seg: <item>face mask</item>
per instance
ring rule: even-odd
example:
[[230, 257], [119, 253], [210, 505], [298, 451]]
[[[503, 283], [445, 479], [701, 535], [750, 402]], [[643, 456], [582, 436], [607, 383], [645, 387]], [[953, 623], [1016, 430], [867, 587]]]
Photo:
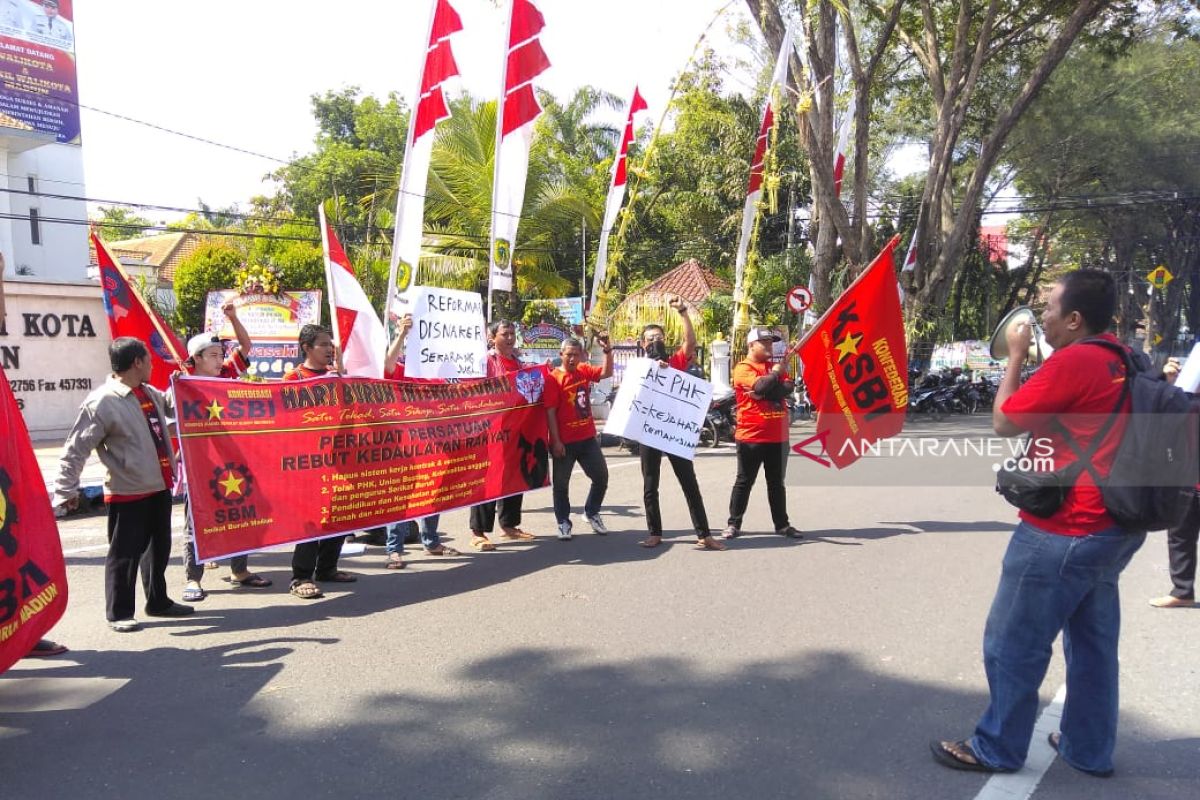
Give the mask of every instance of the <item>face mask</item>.
[[666, 346], [664, 342], [660, 340], [655, 340], [645, 347], [645, 351], [646, 357], [650, 358], [657, 361], [665, 361], [669, 358]]

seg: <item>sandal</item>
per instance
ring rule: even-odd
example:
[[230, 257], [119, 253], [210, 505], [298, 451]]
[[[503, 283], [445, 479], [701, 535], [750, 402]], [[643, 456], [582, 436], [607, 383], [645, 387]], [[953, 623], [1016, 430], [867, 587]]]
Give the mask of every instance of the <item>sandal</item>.
[[264, 578], [260, 575], [251, 573], [246, 577], [240, 579], [232, 575], [226, 578], [229, 583], [235, 587], [260, 588], [265, 588], [270, 586], [274, 583], [269, 579]]
[[401, 554], [397, 552], [393, 552], [388, 554], [385, 568], [391, 570], [399, 570], [403, 569], [407, 566], [403, 559]]
[[322, 592], [312, 581], [292, 580], [289, 590], [291, 594], [302, 599], [315, 599], [323, 597]]
[[26, 655], [25, 657], [50, 657], [59, 655], [68, 651], [67, 647], [51, 640], [45, 639], [40, 639]]
[[942, 741], [934, 740], [929, 743], [934, 760], [940, 764], [949, 768], [958, 770], [991, 773], [1006, 772], [1009, 771], [992, 767], [981, 762], [967, 740], [957, 741]]
[[433, 548], [425, 548], [425, 554], [433, 556], [457, 556], [462, 554], [453, 548], [443, 545], [439, 545]]
[[519, 528], [505, 529], [501, 534], [501, 538], [513, 541], [527, 541], [536, 539], [537, 537]]
[[651, 549], [660, 546], [662, 540], [661, 535], [650, 534], [647, 539], [640, 541], [639, 545], [644, 548]]
[[[1061, 732], [1052, 732], [1047, 735], [1047, 741], [1056, 754], [1062, 755], [1059, 751], [1061, 739]], [[1114, 769], [1104, 770], [1090, 770], [1080, 769], [1080, 771], [1095, 777], [1104, 778], [1112, 777], [1114, 773]]]
[[354, 575], [340, 570], [325, 576], [318, 576], [315, 580], [319, 582], [351, 583], [355, 582], [359, 579]]
[[485, 536], [473, 536], [471, 543], [471, 547], [481, 552], [488, 551], [494, 551], [497, 547]]
[[710, 535], [697, 540], [695, 547], [696, 550], [717, 551], [723, 551], [727, 550], [727, 546]]
[[190, 585], [185, 587], [181, 594], [181, 599], [185, 602], [199, 602], [203, 600], [207, 597], [207, 591], [198, 585], [192, 586]]

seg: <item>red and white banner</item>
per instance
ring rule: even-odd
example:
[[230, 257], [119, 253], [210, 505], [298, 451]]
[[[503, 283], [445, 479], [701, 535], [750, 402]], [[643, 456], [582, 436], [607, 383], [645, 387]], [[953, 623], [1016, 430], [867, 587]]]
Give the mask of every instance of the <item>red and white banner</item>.
[[65, 565], [58, 531], [43, 478], [25, 424], [4, 371], [0, 368], [0, 441], [0, 673], [26, 655], [63, 615], [68, 599]]
[[345, 378], [324, 378], [284, 383], [251, 383], [190, 377], [176, 378], [174, 388], [184, 470], [187, 477], [198, 559], [204, 561], [440, 513], [547, 486], [549, 473], [548, 432], [542, 393], [555, 390], [544, 365], [492, 378], [448, 384]]
[[450, 41], [451, 35], [463, 29], [460, 17], [447, 0], [433, 0], [429, 29], [428, 45], [420, 83], [413, 105], [400, 179], [384, 322], [390, 335], [396, 322], [411, 309], [407, 290], [418, 283], [418, 269], [423, 236], [424, 207], [436, 124], [451, 116], [442, 88], [445, 82], [459, 74]]
[[351, 376], [382, 378], [384, 373], [384, 360], [388, 344], [386, 333], [372, 304], [356, 278], [354, 270], [334, 231], [327, 221], [323, 202], [318, 208], [324, 254], [324, 261], [334, 336], [341, 352], [342, 364], [346, 374]]
[[858, 459], [867, 445], [899, 433], [903, 428], [908, 401], [906, 343], [894, 264], [894, 251], [900, 237], [895, 237], [820, 319], [798, 350], [804, 367], [803, 377], [811, 401], [817, 409], [816, 434], [792, 447], [794, 451], [826, 467], [844, 468]]
[[606, 276], [608, 239], [625, 197], [627, 181], [627, 162], [628, 150], [634, 139], [634, 117], [638, 112], [647, 110], [648, 106], [636, 86], [628, 109], [627, 118], [621, 143], [613, 167], [610, 185], [600, 237], [589, 308], [594, 307], [599, 293], [603, 286]]
[[135, 290], [120, 264], [93, 229], [90, 234], [96, 252], [105, 309], [112, 339], [123, 337], [137, 338], [147, 345], [152, 361], [152, 372], [149, 384], [163, 391], [169, 386], [171, 376], [186, 358], [186, 350], [182, 342]]
[[774, 100], [786, 84], [789, 60], [792, 50], [792, 30], [789, 26], [785, 34], [767, 93], [767, 99], [751, 163], [746, 200], [744, 204], [742, 222], [735, 262], [734, 303], [738, 314], [746, 319], [735, 319], [735, 326], [742, 327], [749, 324], [745, 300], [744, 273], [761, 195], [770, 135], [775, 119]]
[[520, 217], [523, 207], [530, 149], [535, 121], [542, 111], [534, 92], [532, 81], [549, 67], [550, 63], [541, 46], [539, 36], [544, 26], [544, 17], [530, 0], [512, 0], [507, 39], [506, 59], [502, 89], [498, 100], [490, 249], [489, 304], [491, 291], [513, 291], [513, 254]]

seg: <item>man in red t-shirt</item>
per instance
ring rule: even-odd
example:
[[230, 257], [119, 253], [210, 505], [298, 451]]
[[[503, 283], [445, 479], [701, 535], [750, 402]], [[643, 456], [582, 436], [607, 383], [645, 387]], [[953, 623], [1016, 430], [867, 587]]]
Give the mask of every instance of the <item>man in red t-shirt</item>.
[[599, 445], [591, 412], [590, 385], [613, 375], [612, 349], [607, 333], [596, 336], [604, 352], [604, 366], [598, 367], [584, 363], [584, 349], [579, 339], [565, 339], [560, 348], [561, 365], [550, 373], [559, 388], [557, 410], [560, 445], [552, 444], [553, 465], [552, 478], [552, 492], [559, 539], [564, 541], [572, 539], [571, 505], [569, 498], [570, 476], [577, 461], [592, 483], [584, 507], [585, 518], [595, 533], [603, 535], [608, 532], [599, 514], [608, 483], [608, 469]]
[[768, 500], [775, 533], [790, 538], [802, 538], [802, 533], [790, 524], [787, 512], [784, 479], [784, 461], [787, 452], [783, 444], [788, 441], [790, 420], [785, 398], [795, 388], [782, 363], [771, 364], [773, 344], [781, 339], [770, 328], [751, 327], [747, 336], [747, 357], [737, 364], [732, 372], [737, 414], [735, 437], [737, 452], [737, 476], [731, 492], [729, 518], [723, 537], [729, 539], [737, 537], [740, 533], [750, 494], [761, 466], [766, 478]]
[[[501, 529], [501, 538], [512, 541], [526, 541], [536, 539], [534, 535], [521, 529], [523, 498], [525, 494], [516, 494], [499, 500], [471, 506], [469, 521], [472, 537], [472, 546], [482, 550], [495, 549], [487, 534], [492, 532], [498, 516]], [[491, 348], [487, 357], [487, 377], [494, 377], [519, 371], [522, 367], [515, 350], [516, 338], [516, 328], [513, 322], [505, 320], [490, 323], [489, 330]], [[550, 401], [546, 408], [551, 451], [562, 451], [557, 422], [557, 408], [548, 394], [542, 399]]]
[[[984, 662], [992, 700], [969, 740], [930, 742], [935, 760], [950, 768], [989, 772], [1017, 771], [1025, 762], [1039, 706], [1038, 691], [1048, 667], [1054, 641], [1061, 631], [1067, 664], [1066, 695], [1059, 732], [1050, 734], [1050, 744], [1070, 766], [1101, 777], [1112, 773], [1118, 708], [1119, 575], [1144, 541], [1145, 534], [1121, 530], [1106, 511], [1101, 493], [1087, 470], [1083, 470], [1058, 510], [1045, 518], [1023, 511], [1004, 558], [1001, 577], [984, 632]], [[994, 403], [993, 422], [996, 433], [1006, 437], [1028, 432], [1032, 435], [1030, 458], [1051, 457], [1059, 470], [1077, 459], [1063, 434], [1065, 430], [1084, 453], [1114, 410], [1129, 412], [1125, 359], [1105, 346], [1088, 343], [1089, 337], [1117, 341], [1108, 332], [1116, 306], [1116, 288], [1111, 274], [1083, 268], [1066, 274], [1054, 287], [1041, 318], [1046, 340], [1055, 351], [1022, 387], [1022, 357], [1011, 357]], [[1122, 412], [1090, 460], [1101, 478], [1108, 474], [1128, 419]], [[1020, 325], [1006, 335], [1009, 354], [1027, 353], [1033, 332]]]
[[[647, 325], [642, 332], [642, 346], [646, 356], [659, 361], [660, 366], [686, 371], [696, 352], [696, 336], [686, 303], [679, 297], [673, 297], [667, 302], [679, 314], [684, 333], [684, 345], [673, 354], [668, 355], [664, 329], [659, 325]], [[724, 551], [725, 545], [711, 536], [705, 508], [696, 477], [693, 461], [673, 454], [666, 454], [681, 487], [697, 537], [697, 549]], [[643, 495], [649, 536], [639, 544], [651, 549], [660, 545], [663, 527], [659, 502], [659, 491], [662, 451], [644, 444], [639, 447], [644, 490]]]

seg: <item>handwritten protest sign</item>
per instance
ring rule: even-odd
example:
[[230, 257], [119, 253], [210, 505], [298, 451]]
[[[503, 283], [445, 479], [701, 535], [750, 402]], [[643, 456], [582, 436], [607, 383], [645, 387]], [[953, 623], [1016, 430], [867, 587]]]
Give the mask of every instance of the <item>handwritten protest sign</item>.
[[672, 368], [662, 368], [652, 359], [639, 358], [630, 361], [605, 425], [605, 433], [627, 438], [670, 454], [691, 460], [712, 398], [712, 387], [709, 382]]
[[406, 341], [406, 375], [410, 378], [460, 378], [485, 376], [486, 336], [482, 296], [477, 293], [431, 287], [417, 287], [413, 289], [414, 301], [414, 325]]

